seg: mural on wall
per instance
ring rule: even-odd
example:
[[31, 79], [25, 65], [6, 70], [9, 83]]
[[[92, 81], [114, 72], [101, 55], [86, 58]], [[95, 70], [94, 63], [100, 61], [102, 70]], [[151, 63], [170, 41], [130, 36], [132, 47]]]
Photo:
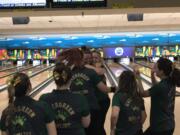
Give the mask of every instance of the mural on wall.
[[70, 35], [36, 35], [16, 36], [0, 37], [0, 48], [9, 49], [13, 48], [12, 49], [16, 48], [25, 49], [54, 48], [65, 48], [80, 47], [85, 45], [90, 47], [97, 48], [105, 47], [118, 46], [160, 46], [179, 45], [180, 43], [180, 33], [174, 32], [169, 33], [161, 32], [157, 32], [155, 33], [114, 33], [94, 34], [82, 34], [76, 35], [78, 34]]

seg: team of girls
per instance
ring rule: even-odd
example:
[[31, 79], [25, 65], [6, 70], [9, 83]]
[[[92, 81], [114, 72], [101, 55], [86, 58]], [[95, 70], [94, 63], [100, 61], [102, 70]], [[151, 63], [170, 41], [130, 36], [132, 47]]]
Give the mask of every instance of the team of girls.
[[[103, 80], [97, 72], [96, 72], [95, 68], [96, 67], [92, 68], [93, 67], [91, 62], [88, 62], [87, 57], [84, 52], [76, 48], [68, 50], [67, 50], [61, 53], [59, 57], [58, 56], [58, 61], [62, 62], [62, 61], [68, 66], [71, 68], [72, 74], [71, 83], [70, 88], [72, 92], [77, 94], [81, 94], [85, 96], [88, 102], [89, 108], [90, 106], [91, 122], [88, 128], [85, 129], [86, 135], [100, 135], [102, 131], [103, 133], [104, 131], [104, 123], [100, 124], [103, 126], [100, 126], [99, 121], [100, 123], [99, 119], [100, 111], [101, 107], [98, 101], [95, 91], [99, 91], [107, 95], [107, 93], [111, 91], [111, 89], [107, 87]], [[103, 119], [100, 120], [103, 121]], [[86, 51], [88, 50], [83, 50]], [[91, 69], [90, 67], [91, 65]], [[101, 127], [101, 131], [100, 129]]]
[[[137, 69], [135, 72], [136, 77], [138, 81], [141, 96], [146, 97], [151, 97], [151, 101], [150, 120], [150, 124], [149, 128], [145, 131], [144, 135], [173, 135], [173, 134], [175, 127], [175, 118], [174, 113], [175, 101], [176, 87], [180, 87], [180, 70], [176, 68], [175, 67], [175, 66], [169, 59], [165, 58], [160, 58], [154, 66], [154, 67], [151, 72], [151, 78], [153, 86], [148, 90], [144, 91], [140, 77], [139, 71]], [[160, 82], [159, 83], [156, 79], [155, 75], [156, 73], [156, 76], [160, 78]]]
[[[104, 71], [102, 61], [98, 52], [89, 53], [86, 49], [84, 53], [78, 49], [70, 49], [61, 53], [57, 60], [57, 63], [53, 71], [53, 77], [57, 87], [50, 93], [45, 94], [41, 96], [39, 101], [36, 101], [29, 97], [28, 95], [31, 90], [31, 84], [28, 76], [22, 73], [18, 73], [10, 80], [8, 89], [9, 101], [9, 105], [3, 112], [1, 119], [1, 125], [2, 135], [14, 135], [18, 134], [27, 135], [62, 135], [106, 135], [104, 128], [104, 123], [109, 105], [109, 98], [107, 94], [110, 90], [104, 81]], [[165, 58], [160, 58], [152, 71], [151, 77], [153, 85], [149, 90], [144, 91], [140, 77], [139, 71], [135, 69], [134, 72], [128, 71], [123, 71], [119, 78], [119, 88], [113, 96], [111, 118], [111, 135], [143, 135], [142, 128], [143, 124], [146, 118], [146, 114], [143, 97], [151, 97], [150, 127], [146, 130], [145, 135], [172, 135], [175, 127], [174, 114], [175, 86], [180, 86], [180, 71], [173, 66], [172, 62]], [[158, 83], [155, 78], [155, 73], [162, 80]]]

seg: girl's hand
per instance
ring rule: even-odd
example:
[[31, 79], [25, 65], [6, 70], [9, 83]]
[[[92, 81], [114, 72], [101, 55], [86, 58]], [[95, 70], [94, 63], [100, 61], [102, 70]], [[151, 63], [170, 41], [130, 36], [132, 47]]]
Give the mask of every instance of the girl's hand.
[[155, 73], [155, 68], [156, 64], [155, 63], [151, 70], [151, 75], [154, 75]]
[[138, 68], [136, 67], [133, 68], [133, 69], [135, 76], [140, 76], [140, 72]]

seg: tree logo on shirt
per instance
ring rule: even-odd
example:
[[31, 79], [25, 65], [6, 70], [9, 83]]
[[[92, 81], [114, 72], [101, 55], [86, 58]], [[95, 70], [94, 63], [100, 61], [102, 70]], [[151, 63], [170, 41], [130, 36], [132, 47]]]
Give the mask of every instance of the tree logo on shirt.
[[122, 98], [122, 100], [127, 110], [128, 121], [133, 124], [134, 124], [138, 123], [141, 119], [141, 110], [137, 103], [131, 98], [128, 98], [126, 95], [123, 100]]
[[74, 80], [75, 85], [78, 86], [78, 85], [82, 86], [84, 83], [83, 84], [84, 80], [80, 78], [78, 78]]
[[51, 105], [53, 109], [53, 111], [54, 109], [56, 113], [55, 116], [55, 120], [57, 124], [56, 125], [57, 128], [66, 128], [70, 127], [72, 123], [70, 123], [72, 122], [68, 119], [75, 114], [75, 112], [73, 108], [67, 103], [63, 102], [56, 102]]
[[14, 120], [12, 120], [12, 124], [15, 126], [18, 126], [23, 127], [27, 119], [23, 116], [15, 116]]
[[58, 110], [56, 116], [57, 121], [59, 119], [61, 119], [62, 121], [66, 121], [66, 120], [68, 116], [68, 113], [67, 112]]

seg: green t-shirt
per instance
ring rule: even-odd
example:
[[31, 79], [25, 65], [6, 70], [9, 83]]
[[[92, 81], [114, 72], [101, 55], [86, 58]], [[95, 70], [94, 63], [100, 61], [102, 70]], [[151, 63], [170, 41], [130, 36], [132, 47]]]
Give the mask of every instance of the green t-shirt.
[[83, 95], [77, 94], [75, 94], [67, 90], [55, 90], [51, 93], [45, 94], [40, 97], [40, 100], [44, 101], [49, 104], [52, 108], [55, 114], [55, 120], [58, 134], [61, 135], [85, 135], [84, 129], [81, 122], [82, 117], [88, 116], [90, 112], [89, 111], [88, 103], [87, 103], [86, 99]]
[[175, 87], [171, 82], [170, 84], [170, 80], [168, 78], [160, 81], [159, 83], [155, 85], [151, 88], [149, 90], [151, 98], [151, 103], [150, 120], [150, 127], [155, 131], [162, 131], [174, 129], [175, 125], [174, 114], [175, 94]]
[[115, 135], [132, 135], [136, 133], [138, 131], [142, 129], [142, 125], [141, 118], [142, 120], [141, 112], [145, 110], [144, 103], [143, 99], [137, 98], [132, 98], [125, 93], [119, 92], [117, 92], [113, 97], [112, 106], [116, 106], [120, 108], [120, 111], [118, 119], [116, 126], [116, 128]]
[[46, 125], [54, 120], [54, 116], [52, 111], [50, 107], [44, 102], [35, 101], [29, 97], [25, 96], [26, 97], [17, 98], [14, 103], [15, 106], [12, 113], [4, 113], [7, 112], [7, 108], [4, 110], [1, 119], [1, 130], [4, 131], [8, 132], [11, 135], [23, 134], [42, 135], [48, 135]]
[[89, 106], [91, 110], [95, 110], [99, 109], [99, 105], [95, 94], [95, 91], [99, 82], [101, 81], [101, 79], [96, 72], [92, 69], [86, 68], [87, 67], [83, 67], [81, 68], [75, 68], [72, 73], [73, 75], [72, 74], [71, 84], [70, 88], [73, 93], [78, 93], [84, 95], [87, 99]]

